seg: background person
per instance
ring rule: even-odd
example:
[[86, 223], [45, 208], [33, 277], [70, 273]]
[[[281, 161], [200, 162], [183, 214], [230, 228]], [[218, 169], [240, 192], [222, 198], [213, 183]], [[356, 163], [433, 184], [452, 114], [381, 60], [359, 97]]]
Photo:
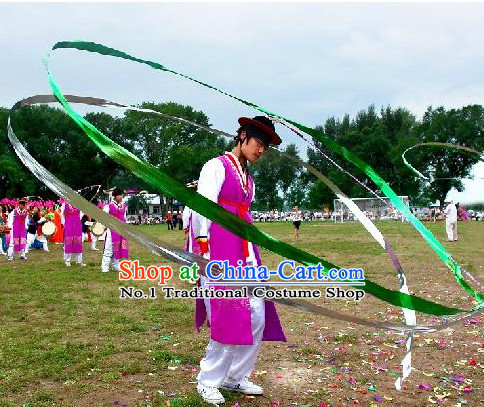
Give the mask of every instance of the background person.
[[455, 204], [451, 201], [447, 206], [444, 211], [446, 222], [447, 241], [458, 241], [457, 228], [457, 209]]
[[76, 254], [76, 262], [80, 267], [84, 267], [87, 265], [83, 261], [82, 229], [81, 219], [83, 215], [81, 211], [77, 208], [72, 206], [69, 202], [63, 202], [61, 209], [61, 221], [64, 227], [63, 233], [64, 251], [64, 261], [66, 266], [70, 268], [72, 254]]
[[7, 220], [7, 224], [10, 229], [10, 238], [9, 247], [7, 253], [7, 259], [11, 262], [14, 258], [14, 253], [19, 253], [21, 259], [27, 259], [26, 255], [25, 255], [27, 238], [26, 221], [28, 214], [26, 207], [27, 200], [23, 198], [17, 202], [13, 201], [13, 204], [16, 206], [10, 213]]
[[292, 217], [294, 229], [294, 237], [297, 241], [300, 237], [299, 231], [302, 219], [302, 214], [298, 206], [295, 206], [293, 210]]
[[[127, 239], [123, 236], [107, 228], [101, 267], [101, 272], [108, 272], [110, 268], [111, 262], [115, 271], [120, 271], [119, 265], [121, 259], [129, 259], [129, 248]], [[123, 202], [123, 191], [117, 187], [112, 191], [113, 201], [105, 206], [103, 211], [115, 217], [122, 222], [126, 224], [127, 206]]]

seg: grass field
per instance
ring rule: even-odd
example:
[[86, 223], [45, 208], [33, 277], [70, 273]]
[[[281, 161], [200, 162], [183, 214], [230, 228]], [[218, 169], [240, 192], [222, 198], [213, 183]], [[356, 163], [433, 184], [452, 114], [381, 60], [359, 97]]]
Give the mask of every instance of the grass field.
[[[146, 290], [155, 284], [148, 282], [120, 283], [117, 273], [100, 273], [101, 251], [93, 252], [85, 245], [85, 268], [63, 266], [61, 246], [51, 244], [49, 253], [31, 252], [27, 261], [0, 259], [0, 406], [205, 406], [194, 390], [199, 363], [208, 340], [207, 329], [197, 334], [193, 327], [193, 300], [164, 300], [159, 290], [157, 299], [119, 299], [119, 286], [133, 286]], [[393, 405], [400, 406], [461, 405], [475, 406], [484, 404], [484, 345], [483, 318], [479, 317], [433, 334], [417, 335], [413, 360], [414, 370], [401, 393], [393, 387], [405, 349], [400, 335], [340, 322], [279, 305], [278, 309], [288, 339], [287, 343], [264, 342], [253, 379], [265, 388], [265, 397], [251, 398], [224, 392], [229, 406], [312, 406]], [[301, 237], [296, 246], [326, 259], [341, 267], [362, 267], [365, 271], [365, 276], [388, 288], [398, 289], [398, 282], [388, 256], [358, 223], [335, 224], [328, 221], [302, 224]], [[412, 293], [445, 305], [469, 309], [473, 306], [469, 296], [456, 283], [451, 273], [408, 224], [382, 222], [377, 224], [393, 246], [403, 265]], [[484, 282], [484, 222], [459, 223], [459, 242], [445, 242], [445, 225], [441, 222], [427, 225], [459, 262]], [[402, 311], [367, 295], [360, 303], [338, 299], [316, 301], [329, 308], [376, 321], [402, 322]], [[138, 226], [151, 235], [182, 247], [184, 235], [179, 231], [167, 231], [163, 226]], [[293, 243], [292, 226], [288, 223], [264, 224], [256, 225], [277, 238]], [[175, 265], [157, 257], [131, 241], [131, 258], [140, 260], [141, 264]], [[275, 267], [282, 258], [263, 250], [262, 256], [266, 266]], [[436, 318], [418, 314], [418, 323], [435, 322]], [[173, 278], [170, 284], [179, 288], [193, 287]]]

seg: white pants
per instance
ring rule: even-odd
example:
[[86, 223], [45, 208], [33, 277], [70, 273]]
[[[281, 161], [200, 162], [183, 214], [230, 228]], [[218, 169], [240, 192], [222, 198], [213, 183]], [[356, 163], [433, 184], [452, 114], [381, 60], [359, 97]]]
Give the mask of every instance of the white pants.
[[458, 239], [457, 232], [457, 221], [446, 221], [446, 225], [447, 239], [450, 241], [454, 241]]
[[38, 238], [39, 242], [41, 242], [43, 246], [43, 250], [45, 251], [49, 251], [48, 246], [48, 241], [46, 237], [42, 234], [43, 235], [37, 236], [37, 240]]
[[[7, 251], [7, 255], [9, 259], [13, 259], [14, 255], [14, 247], [13, 243], [11, 243]], [[25, 258], [25, 253], [26, 253], [24, 249], [23, 249], [21, 250], [20, 251], [20, 258]]]
[[64, 253], [64, 261], [66, 262], [70, 262], [71, 260], [72, 254], [74, 254], [76, 257], [76, 263], [81, 264], [82, 264], [83, 260], [83, 255], [82, 253]]
[[114, 253], [112, 244], [112, 240], [111, 231], [108, 229], [106, 233], [105, 240], [104, 248], [101, 267], [102, 272], [108, 272], [110, 267], [111, 261], [112, 259], [113, 267], [116, 271], [120, 271], [119, 266], [120, 260], [113, 257]]
[[[96, 249], [96, 243], [98, 239], [97, 238], [94, 234], [91, 233], [91, 248], [92, 250]], [[83, 233], [83, 242], [89, 241], [88, 240], [88, 233]]]
[[26, 248], [25, 252], [27, 253], [30, 247], [35, 240], [36, 236], [36, 234], [28, 233], [27, 234], [26, 244]]
[[[219, 387], [222, 383], [237, 384], [245, 378], [248, 378], [254, 369], [256, 362], [265, 324], [265, 308], [264, 299], [258, 298], [250, 297], [251, 321], [252, 325], [253, 345], [225, 345], [211, 339], [206, 349], [206, 356], [200, 361], [200, 371], [197, 377], [198, 382], [204, 386], [213, 387]], [[210, 303], [209, 299], [205, 299], [205, 304], [207, 311], [207, 316], [210, 321]], [[209, 288], [206, 286], [207, 278], [201, 277], [202, 288]]]

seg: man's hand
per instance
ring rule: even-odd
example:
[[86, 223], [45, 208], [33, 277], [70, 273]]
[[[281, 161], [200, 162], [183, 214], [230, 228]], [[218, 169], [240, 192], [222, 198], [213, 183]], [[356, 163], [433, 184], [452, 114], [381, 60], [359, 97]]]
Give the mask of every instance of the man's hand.
[[208, 238], [205, 236], [200, 236], [196, 238], [197, 243], [198, 242], [200, 249], [200, 253], [204, 254], [207, 253], [208, 253]]

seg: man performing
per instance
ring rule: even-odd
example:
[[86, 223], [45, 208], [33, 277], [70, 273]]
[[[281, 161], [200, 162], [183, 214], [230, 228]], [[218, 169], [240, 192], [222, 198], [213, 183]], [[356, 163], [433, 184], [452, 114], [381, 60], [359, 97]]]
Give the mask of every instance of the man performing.
[[[218, 388], [254, 395], [263, 395], [263, 388], [249, 381], [249, 377], [255, 366], [261, 340], [286, 341], [274, 304], [259, 298], [250, 297], [239, 299], [213, 299], [197, 300], [196, 313], [196, 325], [199, 329], [206, 319], [210, 323], [211, 339], [206, 349], [206, 356], [201, 360], [197, 391], [206, 402], [217, 404], [224, 403], [224, 398]], [[270, 144], [279, 145], [281, 141], [271, 121], [267, 117], [257, 116], [252, 119], [243, 117], [238, 120], [240, 125], [232, 152], [228, 152], [207, 162], [202, 169], [198, 184], [198, 192], [247, 222], [252, 223], [249, 207], [254, 195], [254, 183], [247, 171], [247, 162], [254, 162], [261, 158]], [[237, 261], [241, 260], [244, 265], [262, 265], [257, 246], [234, 235], [216, 224], [194, 212], [194, 226], [200, 229], [193, 231], [198, 238], [200, 249], [206, 258], [213, 260], [228, 260], [230, 265], [237, 266]], [[208, 279], [202, 276], [200, 280], [202, 288], [207, 288]]]
[[[120, 271], [119, 264], [121, 259], [129, 259], [129, 251], [127, 239], [115, 232], [108, 229], [106, 233], [104, 249], [102, 260], [101, 269], [102, 272], [108, 272], [110, 267], [111, 259], [113, 263], [113, 267], [115, 271]], [[114, 201], [106, 205], [103, 210], [121, 221], [121, 222], [126, 223], [127, 206], [122, 202], [123, 198], [123, 191], [118, 188], [115, 188], [112, 193]]]
[[72, 254], [76, 254], [76, 263], [83, 268], [87, 265], [83, 261], [82, 229], [81, 219], [83, 215], [79, 209], [74, 207], [68, 202], [63, 202], [61, 209], [61, 222], [64, 227], [63, 237], [64, 245], [64, 262], [67, 267], [71, 267], [71, 258]]
[[25, 207], [27, 200], [23, 198], [18, 201], [17, 207], [9, 214], [7, 222], [10, 229], [10, 242], [7, 254], [10, 261], [14, 259], [14, 252], [20, 252], [20, 259], [26, 259], [25, 253], [27, 236], [26, 226], [25, 224], [28, 213], [27, 209]]

